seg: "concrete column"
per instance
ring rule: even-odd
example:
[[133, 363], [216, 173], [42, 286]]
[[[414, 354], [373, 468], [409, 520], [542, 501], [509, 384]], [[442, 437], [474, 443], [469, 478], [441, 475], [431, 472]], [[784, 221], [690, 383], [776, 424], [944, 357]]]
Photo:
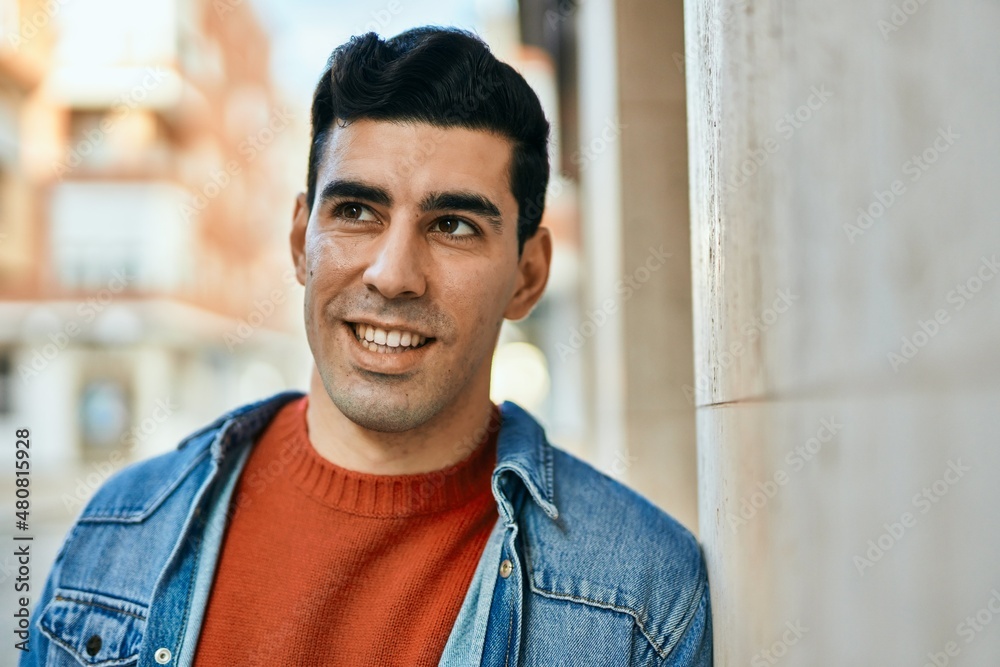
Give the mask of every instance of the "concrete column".
[[732, 0], [689, 0], [685, 2], [694, 287], [695, 370], [700, 476], [700, 532], [710, 564], [718, 665], [995, 665], [1000, 651], [1000, 534], [997, 525], [1000, 412], [1000, 187], [1000, 41], [1000, 7], [996, 3], [846, 0], [805, 3]]
[[588, 286], [584, 307], [585, 321], [597, 322], [596, 331], [587, 348], [593, 370], [594, 432], [601, 464], [696, 531], [696, 464], [694, 404], [682, 391], [693, 382], [685, 86], [682, 72], [674, 64], [683, 51], [684, 25], [681, 3], [656, 0], [624, 0], [616, 3], [581, 3], [580, 40], [581, 137], [580, 164]]
[[683, 3], [654, 0], [617, 2], [618, 65], [620, 69], [620, 122], [622, 129], [622, 212], [623, 278], [635, 291], [624, 303], [626, 424], [629, 453], [629, 481], [696, 532], [697, 528], [695, 417], [691, 394], [683, 391], [693, 383], [693, 359], [686, 101], [684, 76], [673, 62], [684, 49]]

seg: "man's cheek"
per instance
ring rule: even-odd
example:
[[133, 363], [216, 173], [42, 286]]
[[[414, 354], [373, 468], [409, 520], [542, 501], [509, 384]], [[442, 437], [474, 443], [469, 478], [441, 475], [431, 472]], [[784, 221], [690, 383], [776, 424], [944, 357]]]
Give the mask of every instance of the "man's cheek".
[[317, 234], [307, 240], [306, 253], [311, 267], [322, 267], [332, 269], [341, 268], [357, 262], [363, 254], [363, 248], [359, 238], [339, 236], [331, 234]]
[[351, 276], [358, 273], [355, 269], [354, 261], [339, 254], [327, 253], [317, 255], [308, 265], [308, 279], [312, 285], [314, 298], [324, 302], [328, 301], [344, 288], [350, 280]]

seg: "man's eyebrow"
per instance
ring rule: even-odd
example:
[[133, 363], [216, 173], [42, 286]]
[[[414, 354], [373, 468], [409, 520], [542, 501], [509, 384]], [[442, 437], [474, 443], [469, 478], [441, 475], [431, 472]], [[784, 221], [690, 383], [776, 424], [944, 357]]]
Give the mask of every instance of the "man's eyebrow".
[[383, 188], [359, 181], [344, 179], [339, 179], [328, 182], [323, 188], [319, 196], [319, 201], [324, 202], [334, 198], [353, 198], [388, 207], [392, 205], [392, 199], [388, 191]]
[[426, 212], [437, 210], [450, 210], [461, 211], [485, 217], [496, 234], [503, 234], [502, 216], [499, 207], [488, 198], [478, 193], [465, 191], [449, 191], [447, 192], [433, 192], [424, 197], [420, 205], [421, 211]]

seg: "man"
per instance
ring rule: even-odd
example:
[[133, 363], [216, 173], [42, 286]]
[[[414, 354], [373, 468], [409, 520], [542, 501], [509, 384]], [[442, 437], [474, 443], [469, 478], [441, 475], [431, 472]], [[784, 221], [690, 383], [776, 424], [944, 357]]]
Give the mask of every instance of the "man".
[[456, 30], [421, 28], [383, 42], [372, 32], [336, 49], [314, 95], [307, 191], [295, 201], [290, 245], [296, 274], [305, 288], [304, 315], [315, 366], [308, 395], [289, 392], [237, 409], [189, 437], [174, 452], [130, 467], [110, 480], [89, 503], [61, 549], [31, 624], [31, 646], [21, 665], [711, 665], [711, 625], [706, 571], [698, 545], [689, 532], [633, 492], [549, 444], [534, 419], [511, 402], [497, 407], [489, 401], [490, 362], [503, 319], [525, 318], [544, 290], [552, 251], [549, 231], [539, 227], [548, 177], [548, 125], [536, 96], [514, 69], [497, 61], [478, 38]]

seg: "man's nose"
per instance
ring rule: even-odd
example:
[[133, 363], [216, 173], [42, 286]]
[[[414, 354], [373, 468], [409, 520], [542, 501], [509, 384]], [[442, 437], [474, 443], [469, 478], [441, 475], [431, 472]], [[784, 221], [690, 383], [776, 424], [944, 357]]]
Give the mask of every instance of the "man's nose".
[[374, 245], [374, 253], [363, 275], [363, 281], [368, 287], [378, 290], [386, 299], [401, 298], [415, 298], [423, 295], [426, 289], [425, 255], [420, 236], [415, 225], [397, 222], [380, 235]]

